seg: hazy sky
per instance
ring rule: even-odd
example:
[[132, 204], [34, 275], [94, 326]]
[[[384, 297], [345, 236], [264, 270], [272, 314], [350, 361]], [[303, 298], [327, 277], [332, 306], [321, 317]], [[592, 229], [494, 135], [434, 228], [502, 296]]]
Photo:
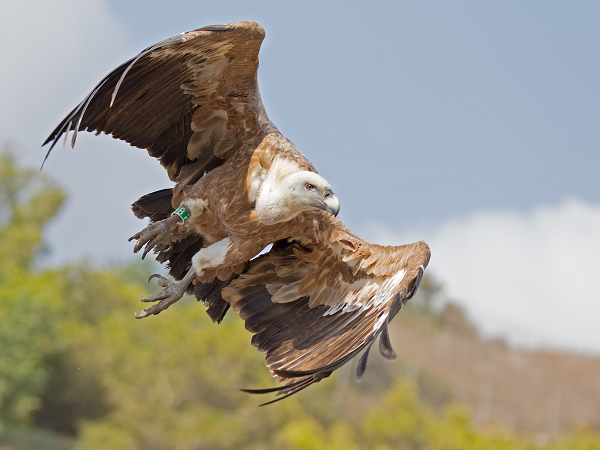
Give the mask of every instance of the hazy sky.
[[[399, 243], [407, 239], [426, 239], [432, 248], [431, 273], [443, 281], [450, 296], [463, 304], [488, 334], [505, 334], [517, 343], [553, 345], [600, 353], [600, 295], [595, 278], [600, 271], [600, 194], [597, 177], [600, 166], [600, 2], [326, 2], [188, 1], [28, 0], [2, 4], [0, 12], [0, 61], [0, 141], [13, 140], [26, 163], [39, 166], [45, 152], [38, 147], [60, 121], [106, 73], [147, 46], [172, 35], [206, 25], [254, 19], [266, 29], [259, 72], [260, 91], [270, 118], [313, 162], [341, 199], [341, 217], [351, 229], [374, 242]], [[72, 261], [88, 254], [104, 262], [129, 260], [132, 245], [125, 240], [145, 225], [130, 213], [128, 205], [142, 194], [171, 185], [157, 162], [141, 151], [107, 138], [81, 134], [76, 149], [56, 148], [43, 171], [58, 178], [71, 195], [68, 206], [50, 228], [51, 262]]]

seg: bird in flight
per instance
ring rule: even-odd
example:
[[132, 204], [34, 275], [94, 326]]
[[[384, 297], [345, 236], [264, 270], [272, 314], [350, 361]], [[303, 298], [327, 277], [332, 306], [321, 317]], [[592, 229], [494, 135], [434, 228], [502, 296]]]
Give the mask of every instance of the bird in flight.
[[244, 320], [255, 347], [266, 353], [266, 364], [281, 386], [269, 389], [245, 390], [254, 393], [278, 392], [277, 401], [320, 381], [362, 351], [355, 376], [360, 380], [365, 370], [369, 351], [379, 336], [379, 352], [387, 359], [395, 359], [388, 332], [389, 322], [415, 293], [431, 255], [428, 247], [423, 241], [401, 246], [382, 246], [365, 241], [348, 230], [337, 216], [341, 205], [332, 188], [294, 144], [285, 138], [268, 118], [260, 97], [257, 81], [258, 53], [265, 34], [261, 26], [250, 21], [199, 28], [152, 45], [108, 74], [78, 106], [55, 128], [43, 145], [50, 144], [46, 159], [63, 134], [65, 143], [71, 131], [73, 147], [79, 131], [101, 132], [145, 150], [162, 163], [174, 187], [147, 194], [133, 203], [132, 210], [139, 219], [149, 218], [150, 224], [134, 236], [134, 253], [143, 250], [142, 259], [152, 250], [157, 261], [166, 264], [173, 282], [159, 275], [152, 275], [164, 290], [141, 301], [154, 303], [135, 317], [142, 318], [160, 313], [189, 293], [205, 304], [212, 321], [220, 323], [230, 307]]

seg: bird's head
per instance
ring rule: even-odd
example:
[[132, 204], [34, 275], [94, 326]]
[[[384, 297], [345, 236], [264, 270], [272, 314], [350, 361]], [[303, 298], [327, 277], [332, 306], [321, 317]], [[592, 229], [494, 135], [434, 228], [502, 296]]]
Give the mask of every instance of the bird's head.
[[283, 186], [287, 189], [289, 194], [288, 199], [297, 210], [301, 211], [305, 211], [313, 209], [319, 209], [327, 211], [337, 216], [340, 206], [338, 198], [335, 196], [328, 182], [322, 177], [316, 173], [307, 171], [302, 171], [288, 175], [284, 180]]
[[339, 200], [334, 194], [328, 182], [315, 172], [305, 171], [299, 171], [288, 174], [282, 178], [265, 180], [258, 194], [255, 211], [259, 220], [268, 225], [287, 221], [296, 217], [300, 213], [313, 210], [325, 210], [337, 217], [340, 206]]

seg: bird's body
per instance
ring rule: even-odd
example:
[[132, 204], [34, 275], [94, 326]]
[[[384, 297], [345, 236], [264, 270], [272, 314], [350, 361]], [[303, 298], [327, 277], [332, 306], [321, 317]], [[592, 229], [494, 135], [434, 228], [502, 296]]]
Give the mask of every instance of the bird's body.
[[[364, 371], [369, 348], [381, 333], [380, 351], [386, 358], [393, 358], [386, 325], [415, 292], [429, 259], [429, 249], [424, 242], [395, 247], [373, 245], [352, 234], [337, 217], [339, 203], [329, 184], [295, 146], [283, 136], [266, 115], [257, 86], [258, 52], [265, 33], [257, 23], [241, 23], [206, 27], [171, 38], [150, 47], [106, 76], [85, 100], [67, 116], [45, 142], [54, 144], [73, 129], [72, 145], [79, 129], [106, 133], [144, 149], [161, 161], [175, 187], [145, 195], [132, 205], [137, 218], [150, 218], [151, 224], [131, 238], [137, 240], [134, 250], [155, 251], [158, 262], [167, 262], [176, 284], [158, 276], [163, 291], [143, 301], [157, 302], [136, 318], [160, 313], [188, 291], [208, 305], [208, 316], [219, 323], [230, 306], [246, 321], [246, 328], [254, 333], [253, 344], [267, 353], [267, 365], [285, 386], [275, 389], [288, 396], [323, 378], [366, 347], [357, 372], [359, 379]], [[273, 248], [256, 259], [257, 255], [271, 243]]]
[[[182, 205], [192, 213], [190, 219], [173, 230], [176, 235], [200, 234], [206, 248], [228, 239], [228, 251], [217, 270], [210, 270], [208, 265], [201, 275], [197, 270], [197, 281], [208, 283], [216, 277], [222, 280], [228, 279], [233, 273], [239, 274], [245, 269], [245, 263], [255, 256], [268, 245], [282, 239], [290, 238], [299, 240], [313, 232], [315, 220], [327, 218], [328, 214], [318, 210], [308, 212], [290, 217], [290, 213], [284, 214], [282, 220], [271, 223], [267, 220], [258, 220], [261, 215], [260, 200], [264, 197], [269, 197], [267, 190], [270, 181], [264, 166], [268, 166], [271, 178], [282, 179], [291, 174], [307, 171], [317, 174], [308, 160], [298, 151], [294, 145], [278, 133], [268, 134], [257, 148], [240, 151], [229, 161], [208, 173], [192, 186], [182, 192], [179, 199], [173, 198], [173, 208]], [[261, 214], [270, 218], [277, 217], [276, 211], [269, 215], [268, 199], [266, 199], [268, 212]]]

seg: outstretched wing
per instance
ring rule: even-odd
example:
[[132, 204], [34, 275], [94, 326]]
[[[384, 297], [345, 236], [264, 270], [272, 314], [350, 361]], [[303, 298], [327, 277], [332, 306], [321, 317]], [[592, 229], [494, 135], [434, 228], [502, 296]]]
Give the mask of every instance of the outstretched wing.
[[247, 390], [254, 393], [277, 392], [285, 398], [329, 375], [363, 350], [366, 350], [358, 363], [357, 380], [363, 377], [370, 348], [380, 334], [379, 350], [386, 359], [395, 359], [388, 335], [388, 323], [416, 291], [430, 256], [429, 247], [423, 242], [397, 247], [388, 247], [371, 244], [353, 235], [336, 219], [338, 226], [324, 243], [305, 248], [297, 242], [279, 241], [269, 252], [252, 261], [245, 272], [223, 289], [222, 296], [245, 321], [247, 329], [253, 333], [252, 344], [267, 354], [265, 362], [279, 382], [285, 383], [283, 387], [261, 390]]
[[74, 146], [78, 131], [103, 132], [137, 147], [145, 149], [165, 167], [171, 180], [182, 186], [194, 183], [205, 173], [220, 165], [244, 145], [257, 146], [265, 135], [276, 130], [264, 111], [257, 84], [258, 53], [265, 33], [261, 26], [251, 21], [231, 24], [205, 27], [164, 40], [148, 48], [107, 75], [94, 89], [54, 130], [43, 145], [51, 143], [48, 154], [64, 133], [66, 141], [69, 131], [73, 131], [71, 142]]

